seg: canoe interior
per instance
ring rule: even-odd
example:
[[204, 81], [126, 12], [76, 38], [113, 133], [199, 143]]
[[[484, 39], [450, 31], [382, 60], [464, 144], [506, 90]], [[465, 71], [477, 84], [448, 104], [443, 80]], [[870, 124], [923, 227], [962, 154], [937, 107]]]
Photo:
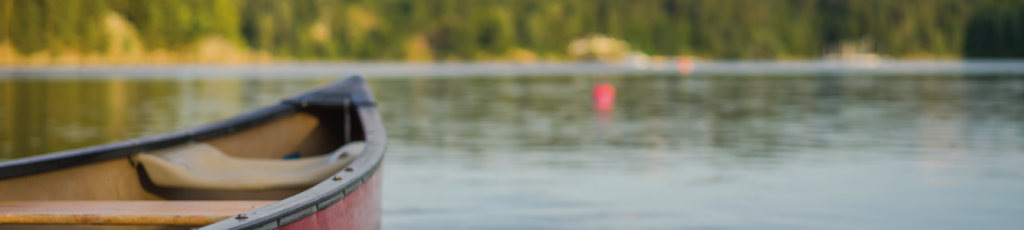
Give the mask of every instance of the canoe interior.
[[[37, 210], [50, 210], [48, 214], [55, 214], [86, 201], [100, 201], [99, 206], [120, 204], [120, 208], [141, 206], [130, 202], [182, 202], [177, 208], [181, 213], [172, 215], [188, 214], [190, 207], [200, 212], [217, 202], [238, 201], [265, 203], [286, 198], [305, 190], [309, 187], [301, 187], [258, 190], [228, 190], [165, 188], [152, 183], [142, 165], [132, 160], [132, 155], [102, 161], [0, 180], [0, 212], [12, 205], [36, 205]], [[366, 139], [356, 109], [333, 107], [304, 107], [283, 113], [276, 119], [248, 128], [231, 129], [223, 135], [209, 138], [202, 141], [217, 148], [225, 154], [236, 157], [278, 159], [297, 153], [304, 157], [329, 153], [347, 142]], [[40, 224], [40, 222], [19, 222], [3, 217], [4, 213], [0, 213], [0, 229], [39, 226], [35, 225], [3, 225], [8, 224]], [[100, 209], [92, 213], [80, 208], [69, 212], [88, 215], [110, 213]], [[223, 215], [234, 216], [239, 210], [223, 209], [228, 211], [208, 215], [224, 217]], [[61, 224], [65, 227], [73, 227], [84, 222], [62, 223], [58, 221], [50, 224]], [[210, 224], [210, 222], [196, 223], [185, 224], [192, 226]], [[156, 222], [140, 224], [161, 224]], [[102, 204], [103, 200], [111, 204]]]

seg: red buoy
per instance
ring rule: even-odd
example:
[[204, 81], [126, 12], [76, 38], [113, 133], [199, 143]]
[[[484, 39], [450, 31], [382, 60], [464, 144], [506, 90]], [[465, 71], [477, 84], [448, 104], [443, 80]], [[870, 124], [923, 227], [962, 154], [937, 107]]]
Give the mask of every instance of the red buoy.
[[597, 110], [601, 112], [607, 112], [612, 110], [614, 106], [615, 100], [615, 96], [616, 92], [614, 86], [608, 83], [600, 83], [593, 88], [592, 92], [593, 102]]

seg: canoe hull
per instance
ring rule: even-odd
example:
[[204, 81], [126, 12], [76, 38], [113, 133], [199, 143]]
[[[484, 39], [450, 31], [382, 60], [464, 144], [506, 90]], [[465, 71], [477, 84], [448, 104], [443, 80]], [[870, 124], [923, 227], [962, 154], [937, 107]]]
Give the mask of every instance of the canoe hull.
[[337, 203], [295, 222], [276, 228], [283, 230], [326, 229], [365, 230], [375, 230], [381, 228], [381, 182], [382, 178], [381, 174], [382, 166], [375, 174], [360, 187]]

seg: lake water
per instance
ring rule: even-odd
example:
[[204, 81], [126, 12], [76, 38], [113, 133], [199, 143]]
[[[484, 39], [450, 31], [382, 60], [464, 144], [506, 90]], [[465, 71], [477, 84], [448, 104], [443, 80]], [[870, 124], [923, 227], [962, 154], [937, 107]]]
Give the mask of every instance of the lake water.
[[[383, 218], [384, 229], [1024, 229], [1024, 74], [950, 75], [902, 74], [752, 75], [703, 74], [688, 76], [673, 74], [632, 74], [624, 75], [507, 76], [493, 77], [370, 77], [390, 139], [385, 162]], [[0, 79], [0, 158], [10, 159], [173, 131], [231, 117], [338, 79], [327, 77], [153, 77], [86, 77], [36, 78], [24, 76]], [[613, 111], [600, 111], [591, 103], [591, 87], [604, 81], [615, 86], [618, 94]]]

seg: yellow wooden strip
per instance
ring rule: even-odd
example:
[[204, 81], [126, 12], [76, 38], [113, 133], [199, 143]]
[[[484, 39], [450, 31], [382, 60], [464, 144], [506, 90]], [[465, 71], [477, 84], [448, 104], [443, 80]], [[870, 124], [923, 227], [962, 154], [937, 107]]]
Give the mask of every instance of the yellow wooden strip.
[[0, 224], [88, 224], [111, 225], [208, 225], [234, 216], [230, 215], [145, 215], [49, 215], [27, 214], [4, 214], [0, 216]]
[[224, 219], [268, 205], [277, 201], [5, 201], [0, 203], [0, 224], [98, 224], [121, 225], [202, 225], [211, 224]]

